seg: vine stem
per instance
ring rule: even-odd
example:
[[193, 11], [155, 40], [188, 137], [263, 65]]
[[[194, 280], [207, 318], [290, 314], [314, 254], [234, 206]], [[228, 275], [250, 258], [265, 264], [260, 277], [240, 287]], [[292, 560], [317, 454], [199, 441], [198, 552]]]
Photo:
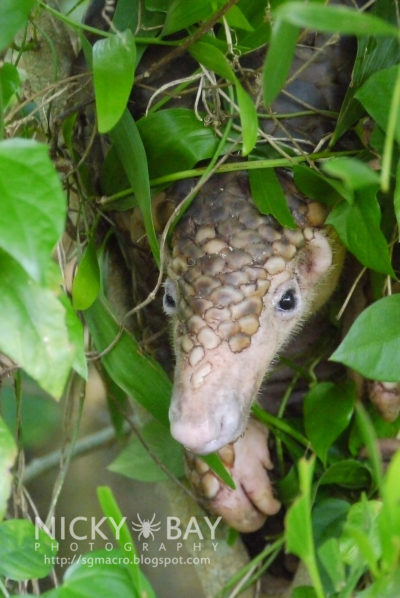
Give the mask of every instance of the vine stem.
[[381, 184], [381, 188], [383, 192], [388, 192], [390, 187], [390, 182], [391, 168], [393, 153], [393, 149], [396, 130], [396, 125], [400, 109], [400, 64], [397, 69], [397, 73], [396, 80], [391, 101], [386, 134], [382, 159]]
[[6, 587], [1, 579], [0, 580], [0, 590], [3, 594], [4, 598], [10, 598], [10, 595], [7, 590]]
[[[115, 430], [113, 426], [107, 426], [101, 430], [78, 440], [73, 448], [71, 455], [71, 459], [82, 456], [104, 447], [111, 443], [116, 438], [115, 434]], [[63, 450], [56, 450], [39, 458], [33, 459], [25, 468], [23, 481], [25, 485], [40, 475], [58, 466], [62, 457]], [[129, 423], [125, 423], [122, 430], [124, 435], [130, 431]]]
[[179, 44], [174, 49], [157, 61], [153, 63], [151, 67], [147, 71], [136, 77], [136, 84], [140, 81], [148, 78], [151, 74], [159, 69], [164, 68], [171, 61], [182, 55], [188, 48], [190, 46], [198, 40], [214, 26], [239, 0], [229, 0], [215, 13], [192, 35], [184, 40], [179, 40]]
[[[101, 37], [114, 37], [114, 32], [105, 31], [76, 21], [65, 15], [61, 12], [48, 5], [42, 0], [38, 0], [39, 6], [67, 25], [76, 30], [85, 31]], [[177, 41], [166, 41], [150, 37], [137, 37], [134, 41], [138, 44], [148, 44], [168, 46], [176, 46], [181, 42]]]
[[[289, 158], [281, 158], [267, 159], [244, 162], [232, 162], [221, 164], [215, 169], [214, 174], [230, 172], [245, 171], [268, 168], [276, 168], [289, 167], [310, 160], [316, 161], [333, 157], [352, 155], [358, 154], [360, 150], [349, 150], [334, 152], [327, 150], [321, 152], [313, 153], [306, 156], [296, 156]], [[206, 168], [196, 168], [192, 169], [176, 172], [156, 178], [150, 180], [150, 185], [154, 187], [189, 178], [202, 176], [206, 172]], [[107, 204], [133, 194], [132, 188], [129, 188], [107, 197], [101, 198], [100, 203]]]

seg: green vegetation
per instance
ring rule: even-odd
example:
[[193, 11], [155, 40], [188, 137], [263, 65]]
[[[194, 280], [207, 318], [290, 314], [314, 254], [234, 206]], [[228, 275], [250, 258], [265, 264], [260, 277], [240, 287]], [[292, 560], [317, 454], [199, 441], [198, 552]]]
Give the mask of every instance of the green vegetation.
[[[369, 12], [320, 2], [245, 0], [225, 2], [221, 0], [118, 0], [108, 32], [82, 23], [87, 1], [0, 0], [0, 331], [1, 371], [13, 381], [0, 395], [0, 594], [5, 597], [40, 591], [39, 586], [22, 583], [47, 577], [52, 567], [43, 558], [55, 556], [50, 538], [41, 530], [40, 552], [34, 551], [35, 528], [29, 520], [14, 516], [23, 481], [23, 443], [46, 418], [48, 398], [72, 400], [73, 388], [83, 389], [93, 359], [101, 370], [108, 391], [111, 420], [121, 437], [127, 396], [146, 408], [152, 419], [141, 431], [158, 463], [148, 456], [135, 438], [112, 463], [111, 470], [143, 481], [166, 479], [159, 463], [172, 468], [173, 475], [182, 476], [182, 448], [169, 436], [167, 415], [171, 384], [167, 373], [123, 324], [153, 300], [163, 278], [169, 233], [194, 195], [190, 194], [160, 236], [156, 231], [152, 198], [172, 182], [195, 176], [200, 183], [216, 172], [249, 170], [259, 208], [289, 227], [294, 225], [273, 170], [278, 167], [291, 168], [300, 191], [329, 207], [329, 221], [345, 246], [366, 271], [374, 301], [356, 319], [332, 358], [370, 379], [400, 383], [400, 295], [392, 294], [399, 272], [393, 256], [398, 252], [400, 213], [400, 56], [399, 1], [375, 0]], [[292, 598], [398, 598], [400, 592], [400, 455], [398, 451], [384, 474], [375, 439], [396, 437], [400, 419], [386, 424], [372, 405], [361, 407], [351, 381], [322, 382], [315, 379], [316, 358], [305, 371], [295, 372], [309, 383], [301, 422], [286, 418], [284, 404], [277, 418], [255, 406], [254, 415], [266, 423], [275, 437], [282, 479], [276, 485], [287, 511], [284, 533], [255, 558], [266, 567], [284, 548], [301, 559], [309, 571], [309, 585], [294, 589]], [[334, 133], [316, 153], [292, 152], [285, 143], [267, 147], [258, 127], [262, 119], [272, 118], [269, 108], [287, 80], [300, 30], [305, 27], [313, 31], [357, 36], [357, 52], [351, 81], [335, 121]], [[139, 208], [147, 241], [147, 262], [159, 268], [158, 286], [123, 318], [116, 316], [109, 302], [109, 242], [115, 233], [109, 214], [111, 210], [119, 214]], [[101, 596], [150, 597], [155, 594], [137, 565], [90, 565], [82, 561], [67, 569], [61, 585], [40, 595], [63, 598]], [[198, 65], [192, 76], [177, 80], [169, 95], [153, 94], [147, 113], [135, 122], [128, 103], [133, 88], [146, 80], [141, 68], [144, 52], [149, 46], [160, 47], [167, 53], [150, 67], [161, 71], [187, 50]], [[170, 106], [169, 99], [198, 84], [202, 72], [218, 83], [220, 111], [217, 122], [186, 107]], [[268, 42], [270, 48], [262, 70], [263, 103], [257, 106], [241, 78], [237, 59]], [[93, 180], [88, 159], [98, 131], [107, 141], [107, 154], [99, 172], [101, 195]], [[77, 441], [79, 416], [65, 449], [49, 515], [53, 513]], [[62, 42], [80, 49], [86, 60], [85, 70], [71, 75], [72, 53], [67, 73], [61, 65]], [[23, 419], [27, 397], [22, 396], [33, 379], [48, 396], [34, 396], [44, 411]], [[79, 116], [94, 94], [93, 126], [84, 144], [78, 145]], [[119, 511], [110, 490], [99, 490], [99, 500], [106, 517], [117, 516]], [[337, 142], [350, 132], [355, 140], [351, 150], [337, 149]], [[220, 594], [225, 597], [250, 569], [245, 567]], [[214, 455], [207, 459], [227, 482], [231, 481]], [[121, 555], [133, 543], [124, 525]], [[53, 36], [45, 26], [48, 18], [60, 28]], [[75, 263], [78, 269], [72, 284], [67, 279]], [[368, 447], [369, 458], [358, 458], [362, 446]], [[10, 401], [15, 402], [15, 415], [7, 417]], [[304, 108], [302, 115], [313, 115], [312, 109]], [[42, 74], [45, 59], [49, 74]], [[15, 440], [9, 429], [13, 420]], [[80, 87], [90, 95], [81, 97]]]

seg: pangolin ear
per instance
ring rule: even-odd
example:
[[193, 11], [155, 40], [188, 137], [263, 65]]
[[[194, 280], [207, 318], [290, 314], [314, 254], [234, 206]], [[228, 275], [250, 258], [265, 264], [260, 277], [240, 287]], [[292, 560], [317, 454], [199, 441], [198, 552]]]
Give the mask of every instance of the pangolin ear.
[[328, 271], [332, 264], [332, 249], [328, 238], [322, 233], [316, 231], [312, 240], [308, 241], [300, 257], [298, 265], [298, 270], [304, 287], [315, 285], [320, 279]]

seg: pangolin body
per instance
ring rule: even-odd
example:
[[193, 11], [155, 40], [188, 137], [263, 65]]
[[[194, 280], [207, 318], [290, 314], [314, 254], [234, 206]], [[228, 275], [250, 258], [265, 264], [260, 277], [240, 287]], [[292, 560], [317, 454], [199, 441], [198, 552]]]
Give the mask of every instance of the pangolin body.
[[[271, 217], [261, 214], [252, 201], [247, 174], [243, 171], [215, 176], [203, 187], [178, 225], [173, 237], [164, 302], [167, 313], [172, 315], [176, 363], [173, 393], [170, 410], [171, 431], [175, 438], [196, 453], [209, 453], [238, 438], [245, 430], [250, 407], [275, 356], [303, 320], [323, 303], [336, 286], [343, 255], [336, 238], [324, 224], [325, 210], [318, 204], [308, 200], [297, 191], [289, 175], [283, 171], [279, 176], [298, 228], [285, 229]], [[343, 81], [348, 81], [353, 55], [347, 43], [320, 35], [301, 35], [288, 84], [273, 106], [275, 113], [297, 113], [306, 109], [310, 114], [281, 120], [273, 118], [262, 121], [263, 134], [273, 135], [275, 142], [295, 152], [315, 149], [336, 124], [330, 111], [339, 109], [344, 90]], [[243, 58], [243, 66], [261, 67], [264, 53], [258, 51]], [[182, 199], [191, 186], [183, 182], [168, 192], [170, 198]], [[243, 82], [259, 98], [260, 80]], [[246, 78], [246, 67], [241, 72]]]
[[[336, 285], [343, 255], [336, 238], [324, 224], [325, 208], [301, 195], [286, 172], [281, 172], [279, 177], [298, 228], [285, 230], [273, 217], [261, 214], [252, 201], [247, 174], [243, 171], [215, 176], [202, 188], [178, 226], [173, 237], [164, 302], [167, 312], [172, 314], [176, 360], [174, 387], [170, 410], [171, 432], [176, 439], [196, 453], [211, 452], [238, 438], [245, 431], [250, 407], [275, 356], [304, 319], [324, 303]], [[303, 35], [297, 50], [288, 84], [272, 108], [279, 114], [314, 108], [314, 114], [279, 120], [273, 118], [262, 121], [263, 132], [274, 136], [275, 141], [298, 151], [315, 148], [334, 126], [331, 114], [323, 111], [338, 109], [343, 95], [343, 81], [348, 77], [353, 56], [347, 44], [321, 36]], [[187, 184], [181, 183], [170, 192], [170, 196], [184, 197]], [[246, 64], [260, 63], [260, 51], [243, 59]], [[258, 97], [257, 82], [253, 81], [254, 98]]]

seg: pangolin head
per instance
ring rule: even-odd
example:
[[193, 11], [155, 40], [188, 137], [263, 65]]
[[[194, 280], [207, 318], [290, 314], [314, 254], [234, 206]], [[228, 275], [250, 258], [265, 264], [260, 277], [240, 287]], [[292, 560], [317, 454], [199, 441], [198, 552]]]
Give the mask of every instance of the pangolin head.
[[333, 286], [327, 283], [332, 262], [331, 242], [315, 223], [323, 220], [314, 204], [307, 204], [295, 193], [291, 193], [292, 212], [299, 225], [297, 229], [284, 229], [270, 216], [262, 215], [252, 202], [246, 175], [236, 173], [216, 177], [202, 189], [175, 230], [165, 286], [164, 306], [172, 321], [176, 361], [173, 394], [170, 409], [171, 432], [176, 439], [194, 452], [202, 454], [212, 452], [233, 441], [244, 432], [251, 404], [274, 357], [308, 313], [314, 310], [316, 303], [323, 303]]

